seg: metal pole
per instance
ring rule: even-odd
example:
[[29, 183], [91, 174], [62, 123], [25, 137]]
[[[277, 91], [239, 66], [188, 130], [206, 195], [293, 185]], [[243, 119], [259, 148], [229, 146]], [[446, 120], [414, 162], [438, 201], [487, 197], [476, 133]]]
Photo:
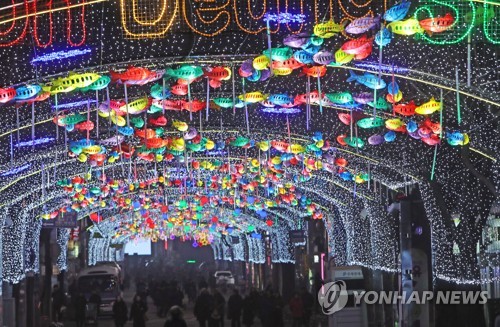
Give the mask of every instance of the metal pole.
[[471, 35], [469, 32], [468, 36], [467, 53], [467, 86], [470, 87], [471, 85]]
[[34, 102], [32, 102], [31, 105], [32, 105], [32, 109], [31, 113], [32, 115], [31, 119], [32, 127], [32, 147], [34, 150], [35, 142], [35, 109]]
[[163, 85], [162, 86], [162, 113], [164, 116], [165, 112], [165, 108], [164, 103], [166, 95], [166, 81], [164, 77], [162, 80]]
[[97, 89], [96, 91], [96, 137], [99, 138], [99, 109], [98, 111], [99, 103], [99, 94]]
[[[458, 65], [455, 70], [456, 74], [456, 98], [457, 114], [457, 118], [458, 124], [461, 124], [461, 118], [460, 99], [459, 80], [459, 76]], [[441, 106], [441, 113], [443, 108]]]
[[[210, 82], [208, 78], [207, 79], [207, 87], [206, 104], [206, 120], [207, 122], [209, 118], [209, 114], [210, 96], [210, 86], [209, 82]], [[201, 122], [200, 123], [201, 125]]]
[[130, 127], [129, 110], [128, 96], [127, 89], [127, 84], [124, 84], [124, 89], [126, 105], [127, 124], [128, 127]]
[[270, 72], [270, 76], [273, 76], [272, 59], [272, 46], [271, 37], [270, 24], [269, 19], [266, 20], [267, 34], [267, 38], [269, 53], [269, 58]]
[[58, 113], [58, 97], [57, 92], [54, 97], [55, 101], [56, 119], [56, 143], [58, 142], [59, 136], [59, 129], [58, 118], [59, 120]]
[[[19, 124], [20, 126], [19, 117], [19, 108], [16, 108], [16, 122], [17, 136], [17, 140], [18, 144], [20, 140]], [[56, 126], [58, 126], [57, 123]]]

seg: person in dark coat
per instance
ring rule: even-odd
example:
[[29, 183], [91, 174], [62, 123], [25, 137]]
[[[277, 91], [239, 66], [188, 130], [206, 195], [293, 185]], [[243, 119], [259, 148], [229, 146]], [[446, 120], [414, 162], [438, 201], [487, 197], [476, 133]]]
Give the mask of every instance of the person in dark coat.
[[302, 287], [301, 297], [304, 308], [304, 316], [303, 321], [305, 326], [309, 326], [314, 307], [314, 304], [315, 300], [313, 295], [309, 292], [308, 291], [306, 287]]
[[183, 318], [183, 314], [182, 309], [178, 306], [172, 306], [169, 311], [167, 315], [169, 316], [164, 325], [164, 327], [187, 327], [186, 321]]
[[231, 327], [241, 327], [241, 313], [243, 304], [243, 300], [239, 293], [237, 289], [234, 289], [233, 294], [229, 297], [228, 304], [227, 312], [228, 312], [227, 316], [231, 321]]
[[118, 327], [123, 327], [125, 324], [127, 320], [128, 312], [127, 306], [123, 299], [120, 295], [118, 295], [114, 303], [112, 308], [114, 321], [115, 321], [115, 326]]
[[87, 301], [83, 293], [79, 292], [76, 296], [74, 300], [75, 316], [76, 325], [77, 327], [81, 327], [85, 326], [86, 307]]
[[130, 313], [130, 318], [133, 322], [133, 327], [145, 327], [147, 316], [146, 318], [146, 313], [148, 309], [140, 295], [136, 295], [134, 298]]
[[301, 298], [298, 293], [294, 293], [293, 297], [291, 298], [289, 302], [289, 306], [293, 320], [293, 327], [300, 327], [303, 321], [304, 311], [303, 303]]
[[224, 327], [225, 305], [225, 299], [221, 293], [216, 289], [212, 289], [213, 298], [214, 302], [213, 308], [209, 321], [209, 326], [212, 327]]
[[195, 303], [194, 310], [194, 314], [198, 321], [200, 327], [206, 327], [207, 322], [212, 312], [213, 308], [213, 303], [214, 299], [209, 293], [207, 289], [202, 289]]
[[100, 308], [102, 300], [100, 294], [99, 296], [98, 290], [94, 290], [91, 295], [88, 302], [95, 305], [95, 306], [97, 310], [97, 316], [98, 316], [100, 312]]
[[58, 323], [61, 319], [61, 310], [65, 303], [65, 297], [64, 293], [62, 289], [60, 289], [59, 285], [54, 285], [52, 295], [52, 303], [53, 321]]
[[242, 317], [243, 325], [247, 327], [248, 327], [252, 326], [254, 322], [255, 310], [255, 302], [256, 298], [255, 298], [254, 294], [250, 293], [252, 294], [247, 295], [243, 301], [242, 304], [242, 308], [243, 312]]

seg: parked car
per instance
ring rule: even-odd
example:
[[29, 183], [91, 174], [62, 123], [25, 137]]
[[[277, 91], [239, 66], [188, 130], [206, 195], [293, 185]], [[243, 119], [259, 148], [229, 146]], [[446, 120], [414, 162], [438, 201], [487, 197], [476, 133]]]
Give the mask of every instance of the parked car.
[[215, 276], [217, 285], [224, 284], [229, 284], [233, 285], [235, 284], [235, 280], [231, 272], [229, 271], [217, 271], [216, 273], [215, 271]]

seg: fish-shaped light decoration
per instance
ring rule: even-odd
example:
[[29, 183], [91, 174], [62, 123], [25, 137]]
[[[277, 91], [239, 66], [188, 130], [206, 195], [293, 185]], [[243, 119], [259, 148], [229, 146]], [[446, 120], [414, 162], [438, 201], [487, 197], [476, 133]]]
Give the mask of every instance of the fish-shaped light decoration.
[[345, 32], [352, 34], [360, 34], [364, 33], [373, 28], [374, 28], [379, 25], [381, 16], [372, 17], [366, 16], [368, 17], [364, 17], [358, 18], [354, 20], [345, 28]]
[[334, 35], [343, 31], [344, 31], [344, 25], [335, 23], [332, 19], [328, 21], [323, 23], [319, 23], [314, 26], [313, 30], [313, 34], [321, 38], [330, 38], [334, 36]]
[[128, 105], [126, 104], [122, 105], [119, 109], [121, 112], [126, 113], [133, 114], [137, 114], [141, 113], [145, 111], [150, 107], [152, 103], [152, 99], [147, 97], [143, 97], [129, 103]]
[[303, 67], [302, 70], [303, 73], [308, 76], [315, 77], [321, 77], [325, 76], [327, 71], [326, 66], [313, 66], [309, 67]]
[[341, 46], [341, 50], [348, 54], [350, 54], [354, 55], [366, 52], [367, 48], [368, 50], [372, 44], [373, 40], [373, 38], [368, 38], [365, 34], [361, 37], [356, 39], [350, 40], [346, 42]]
[[356, 94], [353, 96], [353, 100], [358, 103], [363, 104], [368, 104], [368, 103], [373, 101], [374, 99], [374, 94], [371, 92], [363, 92]]
[[375, 38], [374, 40], [377, 45], [385, 47], [386, 46], [391, 42], [392, 38], [392, 33], [385, 27], [376, 33]]
[[345, 52], [341, 49], [340, 49], [335, 52], [335, 65], [341, 65], [346, 64], [353, 60], [355, 56], [354, 54], [349, 54]]
[[211, 100], [218, 106], [222, 108], [232, 108], [233, 106], [233, 100], [230, 98], [215, 98]]
[[409, 19], [402, 21], [398, 21], [392, 22], [385, 27], [390, 30], [392, 33], [402, 35], [408, 36], [413, 35], [419, 33], [423, 33], [424, 29], [420, 26], [420, 22], [417, 19], [413, 18], [409, 18]]
[[255, 91], [253, 92], [249, 92], [238, 96], [239, 99], [248, 103], [255, 103], [263, 101], [267, 99], [267, 95], [262, 94], [260, 91]]
[[465, 145], [469, 143], [469, 137], [467, 133], [463, 133], [456, 131], [452, 132], [446, 132], [446, 139], [448, 143], [452, 146], [461, 146]]
[[389, 94], [394, 95], [395, 95], [399, 92], [400, 88], [395, 79], [394, 80], [389, 82], [387, 86], [387, 90]]
[[387, 94], [386, 96], [386, 100], [391, 103], [396, 103], [402, 100], [403, 96], [403, 95], [400, 89], [397, 94], [393, 96], [392, 94]]
[[[40, 102], [44, 101], [50, 97], [50, 92], [43, 91], [39, 93], [34, 97], [24, 100], [15, 100], [16, 104], [16, 107], [20, 106], [27, 103], [29, 104], [35, 102]], [[14, 90], [14, 96], [16, 93], [15, 88]]]
[[446, 13], [445, 16], [441, 17], [436, 17], [425, 19], [420, 21], [420, 25], [428, 34], [432, 35], [432, 33], [441, 33], [451, 28], [453, 25], [455, 21], [454, 17], [450, 13]]
[[292, 98], [286, 94], [271, 94], [267, 99], [270, 103], [280, 106], [289, 104], [294, 102], [293, 98]]
[[385, 127], [390, 130], [393, 131], [395, 131], [399, 129], [403, 126], [404, 126], [404, 122], [402, 120], [398, 118], [393, 118], [395, 119], [389, 119], [385, 121]]
[[428, 115], [440, 110], [441, 108], [441, 103], [437, 101], [436, 101], [433, 96], [429, 101], [415, 108], [415, 113], [422, 115]]
[[17, 93], [15, 88], [9, 87], [11, 88], [0, 88], [0, 103], [4, 103], [4, 104], [14, 99], [15, 98]]
[[142, 83], [150, 78], [151, 71], [145, 68], [130, 66], [127, 70], [121, 73], [116, 72], [112, 70], [110, 72], [111, 81], [116, 83], [130, 85], [142, 84]]
[[187, 95], [188, 93], [188, 86], [183, 84], [176, 84], [171, 87], [171, 93], [175, 95], [182, 96]]
[[313, 55], [313, 61], [318, 64], [321, 65], [327, 65], [335, 61], [335, 57], [334, 56], [331, 52], [327, 51], [321, 51]]
[[86, 87], [80, 88], [80, 91], [85, 92], [92, 90], [95, 91], [104, 89], [108, 86], [111, 81], [111, 80], [110, 76], [104, 75], [102, 75], [101, 77], [94, 82]]
[[16, 88], [16, 94], [14, 99], [17, 100], [24, 100], [32, 98], [36, 96], [41, 90], [42, 92], [42, 88], [40, 85], [36, 84], [30, 84], [32, 85], [27, 85]]
[[283, 44], [290, 47], [295, 48], [300, 48], [306, 44], [307, 44], [309, 39], [310, 35], [309, 33], [299, 33], [297, 34], [292, 34], [285, 37], [283, 41]]
[[[271, 60], [284, 61], [292, 57], [293, 53], [292, 49], [289, 47], [283, 47], [279, 48], [271, 48]], [[263, 51], [263, 55], [267, 56], [268, 57], [270, 56], [269, 49], [267, 49]]]
[[401, 3], [397, 4], [390, 8], [386, 11], [383, 17], [387, 22], [392, 22], [399, 21], [403, 19], [404, 19], [408, 12], [411, 5], [411, 1], [407, 0], [403, 0]]
[[368, 138], [368, 143], [371, 145], [379, 145], [384, 143], [385, 142], [384, 137], [379, 134], [374, 134]]
[[272, 66], [273, 70], [281, 68], [285, 68], [293, 70], [297, 69], [303, 66], [304, 66], [304, 64], [300, 62], [293, 57], [291, 57], [291, 58], [281, 62], [282, 61], [273, 61]]
[[336, 104], [344, 104], [349, 103], [353, 101], [353, 99], [352, 95], [348, 92], [338, 92], [336, 93], [326, 93], [326, 97], [331, 101]]
[[346, 137], [344, 140], [346, 144], [352, 147], [357, 148], [355, 147], [360, 148], [364, 147], [364, 141], [361, 139], [357, 137]]
[[354, 81], [361, 84], [366, 86], [372, 89], [381, 89], [385, 88], [386, 84], [382, 79], [377, 76], [370, 73], [365, 73], [362, 75], [357, 75], [352, 71], [348, 71], [350, 72], [350, 76], [347, 80], [347, 82], [351, 82]]
[[314, 63], [313, 56], [313, 54], [311, 54], [303, 50], [298, 50], [300, 51], [296, 51], [293, 55], [293, 58], [297, 60], [299, 63], [306, 64], [310, 64]]
[[373, 103], [373, 101], [368, 103], [369, 106], [378, 110], [383, 110], [385, 111], [389, 109], [389, 105], [383, 97], [379, 97], [376, 103]]
[[204, 73], [201, 67], [193, 65], [184, 65], [177, 69], [167, 68], [165, 73], [167, 77], [172, 77], [176, 79], [181, 79], [189, 82], [194, 80], [202, 76], [203, 76]]
[[80, 88], [84, 88], [89, 86], [100, 79], [100, 75], [93, 73], [87, 73], [79, 74], [71, 72], [68, 77], [64, 78], [59, 78], [52, 81], [52, 85], [56, 87], [61, 86], [65, 88], [73, 87], [73, 89]]
[[[253, 60], [253, 68], [259, 71], [262, 70], [266, 69], [270, 65], [270, 61], [268, 56], [264, 55], [260, 55]], [[260, 79], [260, 76], [259, 77]]]
[[225, 81], [230, 79], [232, 74], [231, 70], [227, 67], [221, 66], [217, 66], [219, 67], [208, 67], [204, 69], [204, 76], [211, 80]]
[[407, 103], [403, 103], [395, 105], [393, 105], [393, 109], [395, 112], [404, 116], [412, 116], [415, 114], [415, 110], [417, 106], [413, 100], [411, 100], [411, 101]]
[[391, 142], [395, 141], [396, 137], [396, 133], [395, 132], [391, 130], [384, 134], [384, 140], [387, 142]]
[[164, 100], [170, 97], [172, 95], [171, 94], [170, 90], [165, 88], [165, 90], [163, 90], [163, 86], [159, 84], [155, 84], [151, 87], [150, 94], [153, 99], [160, 100]]
[[383, 118], [379, 117], [368, 117], [366, 118], [360, 119], [357, 123], [358, 127], [365, 129], [381, 127], [382, 125], [383, 127], [385, 123]]

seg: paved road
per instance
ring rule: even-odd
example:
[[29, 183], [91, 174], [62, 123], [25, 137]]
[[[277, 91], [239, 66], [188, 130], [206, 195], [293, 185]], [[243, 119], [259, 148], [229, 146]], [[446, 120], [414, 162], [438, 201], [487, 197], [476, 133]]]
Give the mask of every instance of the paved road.
[[[159, 318], [157, 315], [156, 309], [150, 297], [148, 297], [148, 306], [149, 310], [147, 313], [149, 319], [145, 326], [150, 327], [163, 327], [165, 322], [166, 318]], [[187, 323], [188, 327], [198, 327], [199, 325], [193, 314], [193, 308], [194, 304], [186, 304], [186, 308], [184, 311], [184, 317]], [[114, 323], [111, 317], [100, 317], [98, 327], [115, 327]], [[134, 294], [134, 290], [127, 290], [124, 294], [124, 300], [126, 301], [128, 309], [130, 310], [131, 305]], [[312, 322], [311, 326], [318, 327], [325, 327], [328, 325], [325, 317], [318, 316], [318, 322]], [[287, 312], [287, 307], [285, 307], [284, 323], [286, 327], [293, 326], [288, 316], [291, 313]], [[76, 324], [72, 320], [64, 323], [63, 327], [76, 327]], [[262, 326], [258, 318], [256, 318], [253, 327], [262, 327]], [[230, 321], [226, 319], [224, 326], [226, 327], [230, 327], [231, 325]], [[229, 291], [225, 294], [226, 302], [230, 293]], [[126, 326], [132, 327], [132, 322], [128, 322]]]
[[[156, 309], [150, 297], [148, 297], [148, 305], [149, 311], [146, 313], [149, 319], [145, 326], [150, 327], [163, 327], [165, 322], [166, 318], [160, 318], [157, 316]], [[199, 325], [196, 319], [193, 314], [193, 308], [194, 304], [186, 304], [186, 308], [184, 312], [184, 317], [187, 323], [188, 327], [198, 327]], [[100, 317], [98, 327], [115, 327], [113, 320], [109, 317]], [[124, 294], [124, 300], [126, 301], [128, 309], [130, 310], [131, 305], [134, 292], [127, 290]], [[75, 327], [76, 325], [73, 321], [69, 321], [64, 323], [64, 327]], [[256, 322], [253, 326], [257, 327], [261, 327], [260, 322], [256, 318]], [[230, 320], [226, 320], [225, 325], [223, 326], [227, 327], [231, 326]], [[128, 322], [126, 326], [132, 326], [132, 322]], [[227, 295], [229, 295], [229, 291]]]

